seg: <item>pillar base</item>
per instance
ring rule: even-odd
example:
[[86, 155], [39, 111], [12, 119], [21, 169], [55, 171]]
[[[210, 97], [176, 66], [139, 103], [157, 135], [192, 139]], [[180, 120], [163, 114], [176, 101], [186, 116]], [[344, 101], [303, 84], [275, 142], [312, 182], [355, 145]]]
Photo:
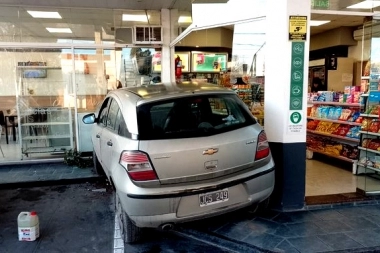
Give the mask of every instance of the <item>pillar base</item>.
[[283, 211], [299, 210], [304, 209], [305, 205], [306, 161], [306, 143], [279, 143], [271, 142], [270, 146], [276, 169], [275, 184], [275, 188], [271, 198], [270, 206], [275, 209]]

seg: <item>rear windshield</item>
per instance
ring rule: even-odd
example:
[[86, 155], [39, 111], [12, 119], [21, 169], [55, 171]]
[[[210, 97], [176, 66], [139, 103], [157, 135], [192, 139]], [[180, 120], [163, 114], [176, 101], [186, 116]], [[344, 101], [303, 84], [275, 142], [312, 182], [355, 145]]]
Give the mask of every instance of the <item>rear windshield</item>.
[[153, 103], [143, 104], [137, 108], [139, 136], [140, 140], [186, 138], [200, 137], [218, 134], [251, 125], [257, 123], [246, 108], [246, 106], [235, 94], [227, 94], [225, 95], [208, 95], [187, 97], [161, 101]]

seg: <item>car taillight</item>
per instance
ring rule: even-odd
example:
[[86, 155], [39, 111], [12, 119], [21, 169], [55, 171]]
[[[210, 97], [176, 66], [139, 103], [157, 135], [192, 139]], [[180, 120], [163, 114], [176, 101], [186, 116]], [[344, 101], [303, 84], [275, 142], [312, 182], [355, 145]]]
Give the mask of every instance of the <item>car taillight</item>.
[[264, 131], [262, 131], [259, 135], [258, 137], [256, 153], [255, 158], [255, 160], [259, 160], [264, 158], [268, 156], [270, 152], [269, 143], [268, 143], [266, 135]]
[[132, 180], [137, 181], [143, 181], [156, 180], [157, 176], [151, 165], [148, 157], [145, 153], [137, 151], [123, 151], [121, 155], [119, 163], [125, 168], [126, 168], [127, 172]]

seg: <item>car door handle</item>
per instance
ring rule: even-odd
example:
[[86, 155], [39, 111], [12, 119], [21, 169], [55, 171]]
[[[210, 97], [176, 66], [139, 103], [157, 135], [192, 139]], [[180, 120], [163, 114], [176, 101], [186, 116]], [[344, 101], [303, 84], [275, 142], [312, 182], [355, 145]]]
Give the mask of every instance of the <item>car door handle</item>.
[[96, 138], [100, 138], [100, 135], [98, 134], [96, 134]]
[[108, 141], [107, 144], [108, 146], [112, 146], [113, 145], [112, 141]]

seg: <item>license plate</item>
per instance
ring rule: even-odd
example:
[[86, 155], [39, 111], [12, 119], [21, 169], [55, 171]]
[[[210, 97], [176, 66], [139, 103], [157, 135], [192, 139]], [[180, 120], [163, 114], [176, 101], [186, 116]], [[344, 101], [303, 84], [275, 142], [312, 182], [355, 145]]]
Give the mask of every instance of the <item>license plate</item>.
[[200, 196], [199, 197], [200, 207], [208, 206], [214, 204], [216, 204], [222, 202], [228, 201], [229, 197], [229, 195], [228, 188], [217, 191], [198, 195]]

